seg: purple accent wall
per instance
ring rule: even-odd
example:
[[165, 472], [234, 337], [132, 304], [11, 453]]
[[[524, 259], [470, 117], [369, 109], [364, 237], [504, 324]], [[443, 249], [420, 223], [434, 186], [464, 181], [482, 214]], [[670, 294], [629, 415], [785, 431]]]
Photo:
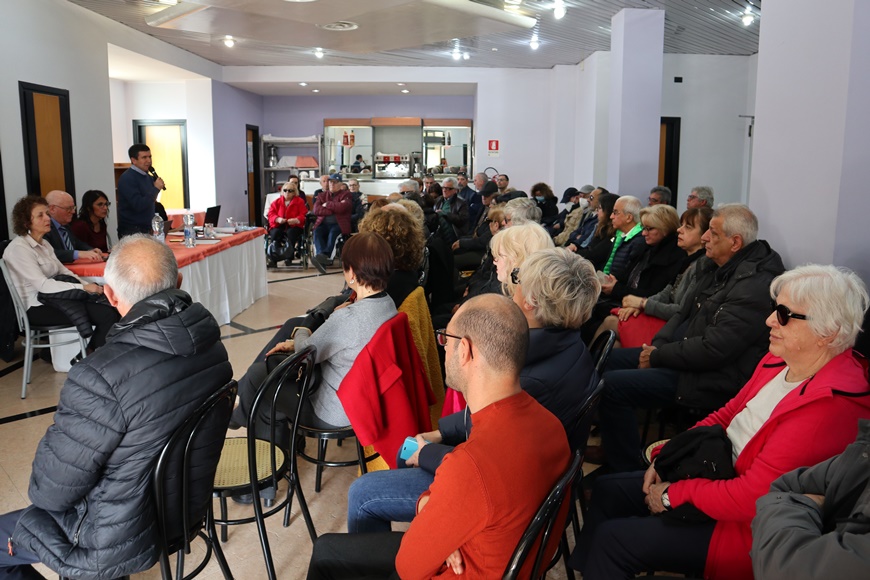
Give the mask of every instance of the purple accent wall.
[[221, 205], [221, 221], [228, 217], [233, 217], [240, 221], [252, 221], [248, 214], [248, 200], [244, 193], [247, 188], [246, 124], [259, 126], [261, 135], [266, 132], [263, 127], [263, 97], [228, 85], [217, 81], [212, 81], [212, 97], [215, 167], [216, 203]]
[[395, 117], [404, 116], [430, 118], [474, 118], [474, 96], [421, 96], [407, 95], [385, 96], [313, 96], [277, 97], [264, 97], [263, 122], [262, 133], [285, 137], [300, 137], [323, 133], [323, 118], [350, 118]]

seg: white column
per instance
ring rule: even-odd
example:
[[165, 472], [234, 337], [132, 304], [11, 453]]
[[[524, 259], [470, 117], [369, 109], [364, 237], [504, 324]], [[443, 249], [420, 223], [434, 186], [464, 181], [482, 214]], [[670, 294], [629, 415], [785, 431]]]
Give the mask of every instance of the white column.
[[657, 184], [661, 114], [664, 20], [665, 12], [661, 10], [623, 9], [612, 18], [611, 41], [611, 77], [607, 180], [606, 188], [624, 195], [635, 195], [642, 199], [653, 185]]
[[[866, 223], [870, 214], [870, 109], [870, 34], [870, 3], [865, 0], [844, 0], [823, 4], [808, 0], [770, 0], [764, 4], [759, 49], [756, 106], [756, 128], [748, 204], [759, 215], [760, 233], [783, 257], [788, 268], [810, 262], [829, 263], [851, 267], [870, 283], [870, 234]], [[824, 42], [807, 42], [814, 37]]]

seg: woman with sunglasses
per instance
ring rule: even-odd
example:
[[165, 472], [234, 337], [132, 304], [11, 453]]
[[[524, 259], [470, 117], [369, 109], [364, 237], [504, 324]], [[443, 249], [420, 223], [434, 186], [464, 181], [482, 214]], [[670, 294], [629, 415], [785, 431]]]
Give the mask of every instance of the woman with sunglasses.
[[[674, 482], [662, 481], [655, 469], [655, 458], [646, 473], [637, 472], [598, 478], [574, 560], [586, 580], [632, 578], [642, 570], [679, 572], [706, 578], [752, 578], [750, 524], [755, 514], [757, 499], [767, 493], [773, 480], [796, 468], [821, 462], [839, 453], [856, 437], [858, 420], [870, 416], [870, 392], [866, 361], [852, 350], [870, 301], [865, 284], [851, 271], [831, 266], [807, 265], [775, 278], [770, 288], [774, 308], [766, 322], [770, 330], [769, 352], [759, 363], [752, 377], [734, 399], [693, 427], [721, 425], [731, 445], [735, 477], [727, 480], [687, 479]], [[661, 517], [639, 517], [659, 514], [690, 504], [709, 517], [709, 521], [674, 526]]]
[[82, 205], [78, 217], [70, 226], [72, 232], [79, 240], [106, 253], [110, 250], [110, 241], [107, 230], [106, 220], [111, 204], [106, 194], [98, 190], [88, 190], [82, 197]]

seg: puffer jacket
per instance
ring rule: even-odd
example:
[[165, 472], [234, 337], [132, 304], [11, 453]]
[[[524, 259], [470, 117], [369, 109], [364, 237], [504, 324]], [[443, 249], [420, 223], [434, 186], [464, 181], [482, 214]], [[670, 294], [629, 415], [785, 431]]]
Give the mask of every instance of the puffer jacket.
[[14, 534], [14, 542], [36, 554], [50, 568], [63, 576], [104, 580], [146, 570], [157, 561], [155, 515], [151, 497], [150, 475], [156, 458], [175, 429], [212, 394], [232, 378], [232, 371], [215, 318], [199, 303], [194, 304], [184, 291], [169, 289], [156, 294], [136, 304], [111, 330], [104, 346], [72, 368], [62, 390], [54, 422], [40, 442], [34, 459], [29, 491], [32, 506], [23, 513]]
[[738, 393], [768, 349], [769, 336], [765, 321], [771, 311], [769, 287], [773, 279], [785, 270], [781, 258], [766, 242], [758, 240], [743, 248], [720, 268], [710, 261], [700, 273], [694, 296], [686, 299], [680, 312], [672, 317], [653, 339], [654, 349], [650, 356], [650, 365], [680, 371], [676, 400], [679, 404], [702, 409], [718, 409]]

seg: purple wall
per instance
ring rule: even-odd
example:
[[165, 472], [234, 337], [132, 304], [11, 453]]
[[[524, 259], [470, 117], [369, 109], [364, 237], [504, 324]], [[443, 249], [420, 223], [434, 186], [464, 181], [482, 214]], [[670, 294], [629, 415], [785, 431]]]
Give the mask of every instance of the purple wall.
[[350, 118], [395, 117], [403, 116], [437, 118], [463, 118], [472, 119], [474, 115], [474, 96], [419, 96], [407, 95], [385, 96], [325, 96], [314, 95], [297, 97], [264, 97], [263, 123], [262, 132], [284, 137], [299, 137], [323, 133], [323, 118]]
[[230, 216], [243, 221], [251, 221], [248, 214], [248, 199], [244, 193], [247, 188], [246, 145], [246, 124], [260, 127], [261, 135], [265, 132], [263, 128], [263, 97], [249, 92], [238, 89], [217, 81], [212, 81], [212, 89], [216, 198], [221, 207], [221, 221]]

